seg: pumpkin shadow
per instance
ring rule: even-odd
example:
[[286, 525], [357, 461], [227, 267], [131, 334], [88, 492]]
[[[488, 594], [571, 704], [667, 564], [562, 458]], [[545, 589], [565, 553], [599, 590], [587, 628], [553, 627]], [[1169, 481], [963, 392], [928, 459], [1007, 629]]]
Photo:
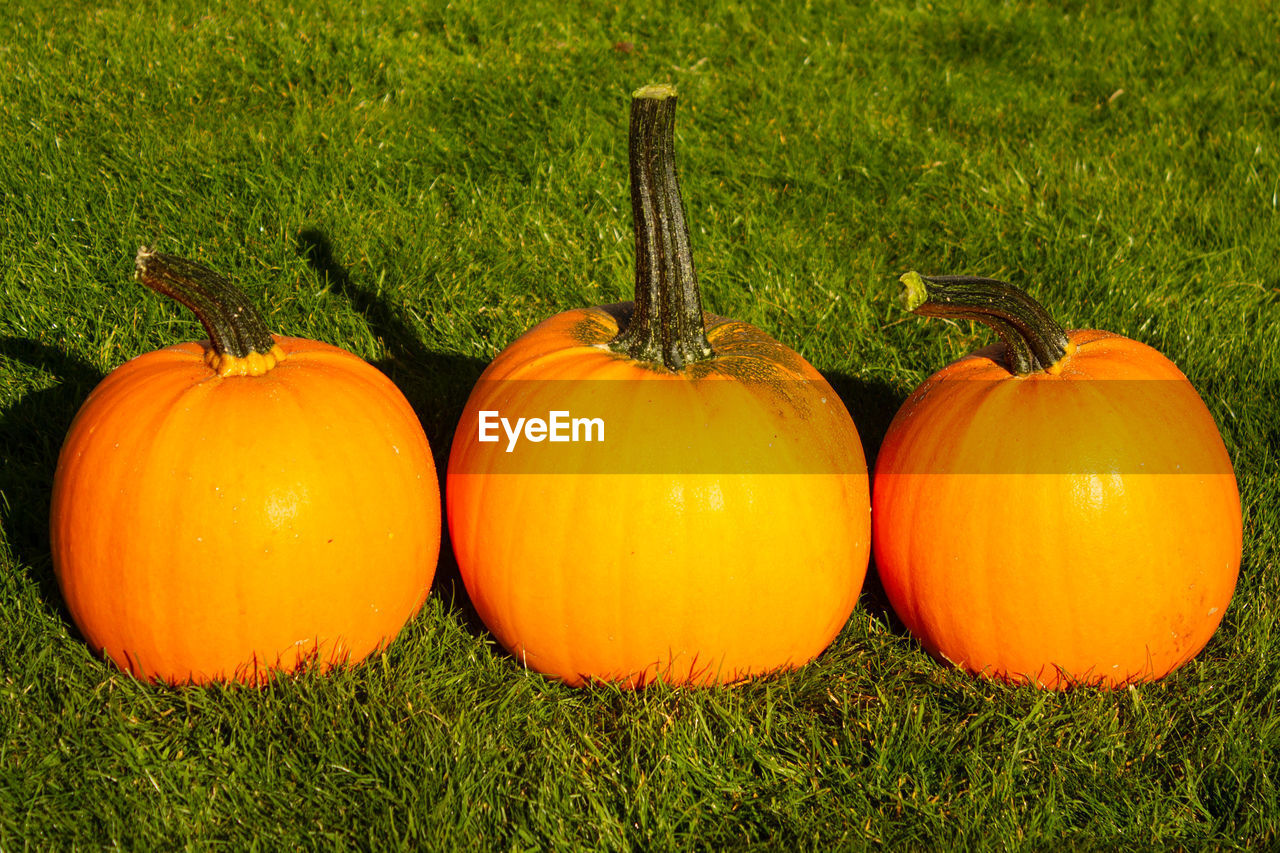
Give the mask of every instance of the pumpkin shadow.
[[[891, 385], [880, 381], [870, 381], [838, 372], [824, 373], [824, 377], [844, 403], [854, 421], [863, 444], [869, 472], [873, 472], [878, 451], [893, 418], [906, 398]], [[892, 631], [903, 636], [911, 636], [893, 609], [884, 590], [873, 555], [858, 603], [873, 617], [887, 624]]]
[[[360, 283], [336, 260], [331, 240], [320, 228], [308, 227], [297, 234], [297, 250], [325, 284], [351, 304], [385, 346], [386, 356], [371, 363], [389, 377], [405, 396], [418, 417], [432, 449], [442, 498], [445, 493], [445, 475], [453, 435], [467, 399], [486, 365], [481, 359], [432, 350], [424, 345], [402, 309], [371, 288]], [[449, 540], [448, 523], [442, 523], [441, 549], [431, 592], [446, 602], [474, 637], [488, 633], [466, 593]]]
[[0, 527], [21, 571], [25, 572], [49, 610], [62, 618], [73, 636], [80, 636], [66, 607], [53, 570], [49, 529], [49, 512], [53, 481], [62, 442], [80, 406], [94, 387], [106, 376], [97, 367], [60, 349], [29, 337], [0, 337], [0, 357], [25, 364], [60, 380], [51, 387], [28, 393], [0, 414]]

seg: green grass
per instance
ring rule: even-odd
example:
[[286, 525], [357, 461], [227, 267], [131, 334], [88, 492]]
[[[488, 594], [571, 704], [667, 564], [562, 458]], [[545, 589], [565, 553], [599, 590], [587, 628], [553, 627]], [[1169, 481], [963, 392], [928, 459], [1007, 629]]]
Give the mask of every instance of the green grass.
[[[0, 849], [466, 847], [505, 849], [839, 848], [1252, 847], [1280, 844], [1280, 643], [1276, 481], [1280, 303], [1280, 18], [1269, 3], [727, 3], [675, 13], [641, 4], [350, 3], [292, 6], [271, 0], [257, 5], [19, 3], [0, 24]], [[346, 673], [281, 680], [262, 690], [139, 685], [95, 658], [72, 629], [52, 577], [45, 517], [56, 453], [74, 411], [98, 378], [136, 354], [202, 334], [190, 316], [130, 282], [139, 244], [197, 257], [238, 277], [278, 330], [337, 343], [377, 363], [401, 385], [419, 413], [440, 461], [478, 370], [522, 331], [559, 310], [627, 298], [632, 283], [625, 139], [629, 91], [659, 79], [678, 85], [680, 173], [707, 307], [770, 330], [834, 379], [873, 453], [897, 404], [929, 373], [988, 339], [980, 328], [905, 318], [894, 278], [904, 270], [998, 275], [1028, 287], [1070, 326], [1109, 328], [1159, 347], [1196, 382], [1221, 427], [1240, 479], [1247, 534], [1239, 587], [1219, 633], [1195, 662], [1161, 683], [1120, 691], [1048, 694], [972, 680], [932, 662], [890, 617], [873, 582], [831, 650], [806, 669], [730, 689], [571, 690], [519, 669], [476, 624], [446, 549], [433, 596], [386, 654]]]

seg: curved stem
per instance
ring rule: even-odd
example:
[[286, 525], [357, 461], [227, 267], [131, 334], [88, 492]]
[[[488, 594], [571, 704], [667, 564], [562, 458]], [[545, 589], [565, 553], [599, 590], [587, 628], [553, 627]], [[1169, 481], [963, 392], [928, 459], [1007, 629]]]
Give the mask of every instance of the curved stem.
[[143, 246], [135, 257], [136, 278], [147, 287], [180, 303], [192, 310], [209, 336], [213, 351], [209, 364], [222, 375], [257, 375], [269, 369], [284, 356], [269, 331], [262, 316], [245, 294], [225, 277], [193, 261], [175, 256], [157, 253]]
[[918, 315], [974, 320], [992, 328], [1008, 348], [1011, 373], [1021, 376], [1053, 367], [1067, 353], [1068, 341], [1065, 331], [1052, 318], [1047, 311], [1022, 290], [1002, 281], [972, 276], [947, 276], [925, 277], [913, 271], [902, 276], [907, 308]]
[[711, 357], [713, 353], [707, 338], [681, 194], [675, 168], [674, 133], [676, 94], [672, 86], [658, 85], [642, 88], [633, 94], [631, 106], [629, 163], [636, 255], [636, 279], [634, 309], [628, 325], [608, 344], [613, 351], [625, 353], [637, 361], [661, 363], [674, 372], [688, 364]]

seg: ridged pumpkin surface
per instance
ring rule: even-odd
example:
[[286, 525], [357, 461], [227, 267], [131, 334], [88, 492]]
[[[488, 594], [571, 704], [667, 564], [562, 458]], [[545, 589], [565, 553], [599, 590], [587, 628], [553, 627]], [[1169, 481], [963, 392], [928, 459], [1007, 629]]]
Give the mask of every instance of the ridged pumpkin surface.
[[[675, 371], [636, 361], [607, 347], [633, 310], [628, 304], [559, 313], [520, 337], [488, 367], [467, 405], [452, 447], [446, 492], [451, 540], [471, 600], [491, 631], [522, 664], [575, 685], [593, 679], [637, 686], [658, 678], [675, 683], [720, 683], [804, 664], [825, 649], [848, 618], [864, 581], [870, 546], [868, 478], [856, 428], [834, 391], [800, 356], [752, 326], [705, 314], [706, 334], [716, 356]], [[526, 413], [559, 410], [604, 413], [605, 444], [531, 448], [523, 455], [477, 441], [478, 412], [485, 410]], [[536, 461], [539, 454], [555, 452], [555, 471]]]
[[139, 678], [181, 682], [233, 678], [254, 683], [310, 660], [320, 669], [361, 659], [393, 638], [428, 595], [438, 554], [441, 524], [438, 485], [428, 444], [414, 413], [396, 387], [376, 369], [350, 353], [316, 341], [277, 337], [286, 358], [263, 376], [218, 376], [205, 362], [209, 344], [182, 344], [137, 357], [113, 372], [93, 391], [73, 423], [60, 457], [53, 493], [51, 530], [54, 565], [69, 610], [89, 644]]
[[1241, 510], [1231, 462], [1210, 413], [1183, 374], [1157, 350], [1121, 336], [1096, 331], [1068, 332], [1067, 354], [1052, 368], [1017, 377], [1009, 372], [1004, 345], [987, 348], [936, 373], [911, 395], [894, 420], [879, 451], [874, 487], [874, 553], [881, 580], [897, 614], [928, 651], [976, 673], [1059, 688], [1082, 682], [1114, 686], [1161, 677], [1194, 657], [1213, 635], [1233, 594], [1241, 557]]

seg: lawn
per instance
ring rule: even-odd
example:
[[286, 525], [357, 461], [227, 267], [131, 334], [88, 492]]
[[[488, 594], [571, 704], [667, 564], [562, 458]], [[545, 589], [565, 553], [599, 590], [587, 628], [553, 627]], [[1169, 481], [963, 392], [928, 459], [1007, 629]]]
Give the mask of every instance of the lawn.
[[[0, 21], [0, 792], [0, 848], [645, 849], [1255, 848], [1280, 844], [1280, 576], [1277, 572], [1280, 339], [1280, 14], [1266, 1], [1189, 3], [716, 3], [676, 10], [636, 3], [540, 3], [124, 4], [17, 3]], [[446, 543], [431, 598], [385, 653], [347, 672], [280, 679], [262, 689], [157, 687], [137, 682], [93, 656], [71, 624], [51, 571], [46, 512], [57, 453], [74, 413], [96, 381], [134, 355], [203, 334], [190, 315], [132, 282], [134, 252], [144, 243], [224, 269], [255, 298], [274, 330], [342, 345], [386, 371], [414, 404], [442, 468], [462, 405], [484, 365], [528, 327], [561, 310], [628, 299], [633, 283], [626, 143], [629, 92], [659, 80], [679, 88], [678, 161], [706, 308], [760, 326], [803, 354], [842, 394], [872, 458], [897, 405], [930, 373], [992, 339], [981, 326], [914, 319], [902, 309], [896, 277], [907, 270], [999, 276], [1027, 288], [1069, 327], [1105, 328], [1158, 347], [1191, 377], [1218, 422], [1240, 481], [1246, 535], [1239, 585], [1217, 635], [1193, 662], [1158, 684], [1052, 694], [973, 679], [935, 663], [896, 622], [872, 574], [851, 619], [826, 653], [804, 669], [729, 688], [571, 689], [519, 668], [477, 621]]]

